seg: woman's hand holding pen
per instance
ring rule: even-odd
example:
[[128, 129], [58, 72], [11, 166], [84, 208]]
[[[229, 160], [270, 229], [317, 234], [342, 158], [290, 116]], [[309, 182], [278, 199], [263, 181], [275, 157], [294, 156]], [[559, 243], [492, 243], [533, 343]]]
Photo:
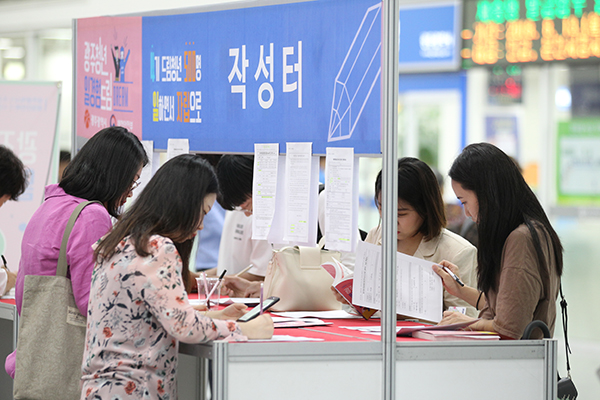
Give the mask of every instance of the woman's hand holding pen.
[[[438, 265], [434, 264], [432, 267], [435, 273], [436, 273], [442, 278], [442, 282], [444, 287], [448, 293], [456, 297], [463, 298], [460, 294], [465, 284], [461, 285], [456, 279], [460, 280], [458, 273], [458, 267], [455, 265], [443, 259]], [[454, 277], [443, 268], [450, 270], [455, 277]]]
[[247, 322], [239, 323], [242, 333], [250, 339], [270, 339], [272, 336], [274, 331], [274, 327], [272, 319], [269, 314], [263, 314]]
[[459, 267], [445, 260], [436, 265], [435, 263], [432, 267], [435, 273], [437, 273], [442, 279], [443, 286], [448, 293], [465, 301], [474, 307], [478, 310], [482, 310], [486, 304], [486, 299], [484, 294], [475, 288], [462, 284], [458, 275], [458, 268]]
[[456, 311], [444, 311], [442, 320], [437, 324], [440, 325], [447, 325], [464, 322], [471, 321], [475, 319], [475, 318], [470, 317]]
[[234, 303], [221, 310], [210, 311], [205, 314], [213, 319], [230, 320], [236, 320], [242, 316], [247, 312], [248, 307], [244, 304], [238, 303]]
[[260, 289], [260, 281], [249, 281], [243, 278], [234, 275], [232, 276], [225, 276], [222, 283], [221, 294], [226, 296], [235, 297], [257, 297], [259, 293]]

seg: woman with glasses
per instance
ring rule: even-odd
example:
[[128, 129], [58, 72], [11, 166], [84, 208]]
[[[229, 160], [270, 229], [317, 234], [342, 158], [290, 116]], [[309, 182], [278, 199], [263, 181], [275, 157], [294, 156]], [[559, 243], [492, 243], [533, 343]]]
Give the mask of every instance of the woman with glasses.
[[[145, 151], [138, 138], [126, 129], [121, 127], [110, 127], [100, 131], [85, 144], [65, 169], [60, 183], [47, 186], [45, 190], [45, 200], [32, 217], [26, 227], [22, 241], [21, 256], [16, 285], [16, 301], [17, 309], [20, 315], [23, 298], [24, 278], [28, 275], [55, 275], [63, 233], [73, 211], [80, 202], [95, 200], [101, 204], [93, 203], [84, 208], [74, 225], [67, 247], [67, 260], [74, 298], [80, 314], [86, 317], [91, 278], [94, 262], [92, 246], [112, 228], [111, 217], [119, 218], [119, 210], [130, 196], [143, 167], [148, 161]], [[14, 378], [17, 353], [13, 352], [7, 358], [5, 366], [9, 375]], [[83, 352], [83, 349], [63, 349], [63, 351], [74, 351]]]

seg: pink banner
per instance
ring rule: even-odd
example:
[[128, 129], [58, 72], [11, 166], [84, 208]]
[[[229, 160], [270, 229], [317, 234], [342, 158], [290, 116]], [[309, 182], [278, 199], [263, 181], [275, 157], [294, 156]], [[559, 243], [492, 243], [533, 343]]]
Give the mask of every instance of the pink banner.
[[122, 126], [133, 132], [141, 139], [142, 135], [142, 62], [141, 58], [142, 32], [142, 17], [100, 17], [77, 20], [76, 81], [76, 135], [82, 137], [89, 138], [102, 129], [109, 126]]
[[24, 230], [30, 218], [43, 201], [44, 195], [44, 188], [48, 179], [52, 154], [56, 133], [60, 84], [56, 83], [37, 84], [0, 82], [0, 143], [8, 147], [20, 158], [30, 171], [29, 185], [26, 191], [19, 197], [18, 201], [8, 201], [0, 209], [0, 253], [4, 254], [8, 262], [10, 269], [16, 271], [20, 258], [21, 242]]

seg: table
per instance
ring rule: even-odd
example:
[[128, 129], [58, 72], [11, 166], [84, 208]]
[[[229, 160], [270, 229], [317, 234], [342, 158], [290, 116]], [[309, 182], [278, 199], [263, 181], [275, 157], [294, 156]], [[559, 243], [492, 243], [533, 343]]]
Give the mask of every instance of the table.
[[[232, 343], [217, 341], [210, 345], [196, 345], [180, 344], [180, 353], [213, 360], [213, 400], [274, 399], [328, 399], [337, 398], [360, 399], [379, 399], [382, 395], [382, 347], [378, 336], [354, 333], [348, 329], [348, 336], [340, 336], [341, 325], [366, 323], [359, 320], [334, 321], [334, 326], [291, 329], [276, 329], [276, 334], [326, 338], [324, 342], [268, 342]], [[398, 399], [422, 398], [425, 392], [428, 398], [440, 396], [446, 399], [481, 398], [486, 393], [498, 393], [501, 398], [556, 399], [556, 340], [431, 342], [410, 338], [398, 338], [396, 349], [396, 391]], [[185, 388], [186, 382], [180, 382]]]
[[[217, 341], [211, 344], [180, 344], [180, 362], [178, 374], [180, 400], [204, 399], [207, 360], [213, 360], [212, 400], [277, 399], [293, 400], [346, 398], [351, 399], [380, 399], [382, 395], [382, 348], [379, 337], [341, 328], [345, 326], [379, 323], [359, 320], [333, 320], [333, 326], [276, 329], [275, 334], [321, 338], [326, 339], [321, 342], [266, 342], [232, 343]], [[543, 340], [485, 342], [481, 341], [433, 342], [410, 338], [398, 338], [396, 349], [396, 393], [398, 399], [422, 398], [425, 392], [430, 399], [438, 396], [449, 399], [481, 398], [486, 393], [497, 393], [499, 398], [543, 399], [555, 400], [557, 343], [555, 339]], [[0, 307], [0, 356], [2, 360], [16, 345], [18, 318], [14, 301], [1, 299]], [[12, 399], [12, 380], [4, 372], [0, 377], [0, 399]]]

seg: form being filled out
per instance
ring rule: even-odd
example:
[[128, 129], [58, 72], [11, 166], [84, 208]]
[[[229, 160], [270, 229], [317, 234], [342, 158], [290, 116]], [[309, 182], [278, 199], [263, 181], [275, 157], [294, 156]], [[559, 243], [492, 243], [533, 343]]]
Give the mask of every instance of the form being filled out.
[[[396, 280], [396, 313], [407, 317], [420, 319], [437, 323], [441, 320], [443, 308], [443, 287], [441, 279], [431, 268], [434, 263], [400, 253], [397, 253]], [[360, 306], [372, 308], [381, 310], [381, 298], [382, 294], [381, 281], [382, 277], [381, 246], [371, 244], [359, 241], [357, 248], [353, 287], [353, 303]]]

